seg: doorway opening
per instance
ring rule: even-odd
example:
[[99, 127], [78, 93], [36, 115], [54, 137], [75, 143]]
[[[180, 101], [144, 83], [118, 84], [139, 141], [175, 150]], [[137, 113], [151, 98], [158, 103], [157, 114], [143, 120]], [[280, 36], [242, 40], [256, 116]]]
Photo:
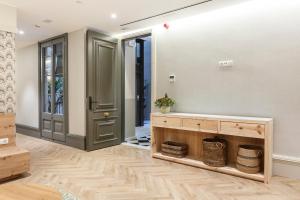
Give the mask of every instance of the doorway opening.
[[125, 100], [124, 104], [125, 108], [125, 124], [124, 128], [125, 136], [125, 143], [132, 145], [136, 145], [150, 148], [151, 137], [150, 130], [151, 101], [151, 80], [152, 58], [151, 51], [152, 53], [151, 42], [151, 35], [146, 35], [138, 37], [129, 39], [124, 41], [125, 73]]

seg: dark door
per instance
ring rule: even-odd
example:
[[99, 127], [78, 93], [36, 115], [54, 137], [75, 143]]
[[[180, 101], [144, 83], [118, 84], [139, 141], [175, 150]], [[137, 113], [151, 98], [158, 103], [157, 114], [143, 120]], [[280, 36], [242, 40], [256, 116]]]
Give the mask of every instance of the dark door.
[[121, 142], [121, 103], [120, 99], [121, 93], [121, 70], [117, 64], [117, 40], [105, 35], [92, 31], [88, 31], [87, 36], [87, 150], [94, 150], [120, 144]]
[[45, 138], [62, 142], [65, 142], [66, 139], [65, 134], [66, 133], [65, 118], [67, 89], [66, 82], [67, 63], [66, 54], [66, 35], [57, 39], [50, 40], [46, 42], [40, 43], [41, 61], [41, 135]]
[[145, 104], [144, 106], [145, 101], [144, 92], [144, 40], [140, 39], [136, 39], [136, 125], [137, 127], [142, 126], [144, 126], [144, 112]]

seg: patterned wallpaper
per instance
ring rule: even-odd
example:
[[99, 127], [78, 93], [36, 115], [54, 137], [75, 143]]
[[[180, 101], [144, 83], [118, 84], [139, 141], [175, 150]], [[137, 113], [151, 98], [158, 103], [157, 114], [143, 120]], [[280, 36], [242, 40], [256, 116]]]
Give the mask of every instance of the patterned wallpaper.
[[15, 34], [13, 33], [2, 31], [0, 29], [0, 114], [1, 112], [8, 113], [15, 112], [16, 99], [15, 84], [15, 56], [16, 58], [15, 51]]

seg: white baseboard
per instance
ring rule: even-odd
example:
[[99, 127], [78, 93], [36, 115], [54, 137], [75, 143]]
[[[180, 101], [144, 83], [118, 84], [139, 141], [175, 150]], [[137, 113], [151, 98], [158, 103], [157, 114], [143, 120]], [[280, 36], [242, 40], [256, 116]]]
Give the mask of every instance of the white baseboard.
[[273, 175], [281, 176], [296, 179], [300, 179], [300, 158], [287, 156], [279, 155], [273, 155]]

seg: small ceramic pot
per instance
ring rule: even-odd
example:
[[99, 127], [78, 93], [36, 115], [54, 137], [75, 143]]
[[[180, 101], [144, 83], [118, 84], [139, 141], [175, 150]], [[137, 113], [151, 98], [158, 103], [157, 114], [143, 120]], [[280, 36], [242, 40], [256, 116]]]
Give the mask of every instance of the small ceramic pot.
[[160, 106], [160, 109], [161, 113], [165, 114], [170, 112], [171, 108], [171, 107], [162, 106], [161, 108]]

